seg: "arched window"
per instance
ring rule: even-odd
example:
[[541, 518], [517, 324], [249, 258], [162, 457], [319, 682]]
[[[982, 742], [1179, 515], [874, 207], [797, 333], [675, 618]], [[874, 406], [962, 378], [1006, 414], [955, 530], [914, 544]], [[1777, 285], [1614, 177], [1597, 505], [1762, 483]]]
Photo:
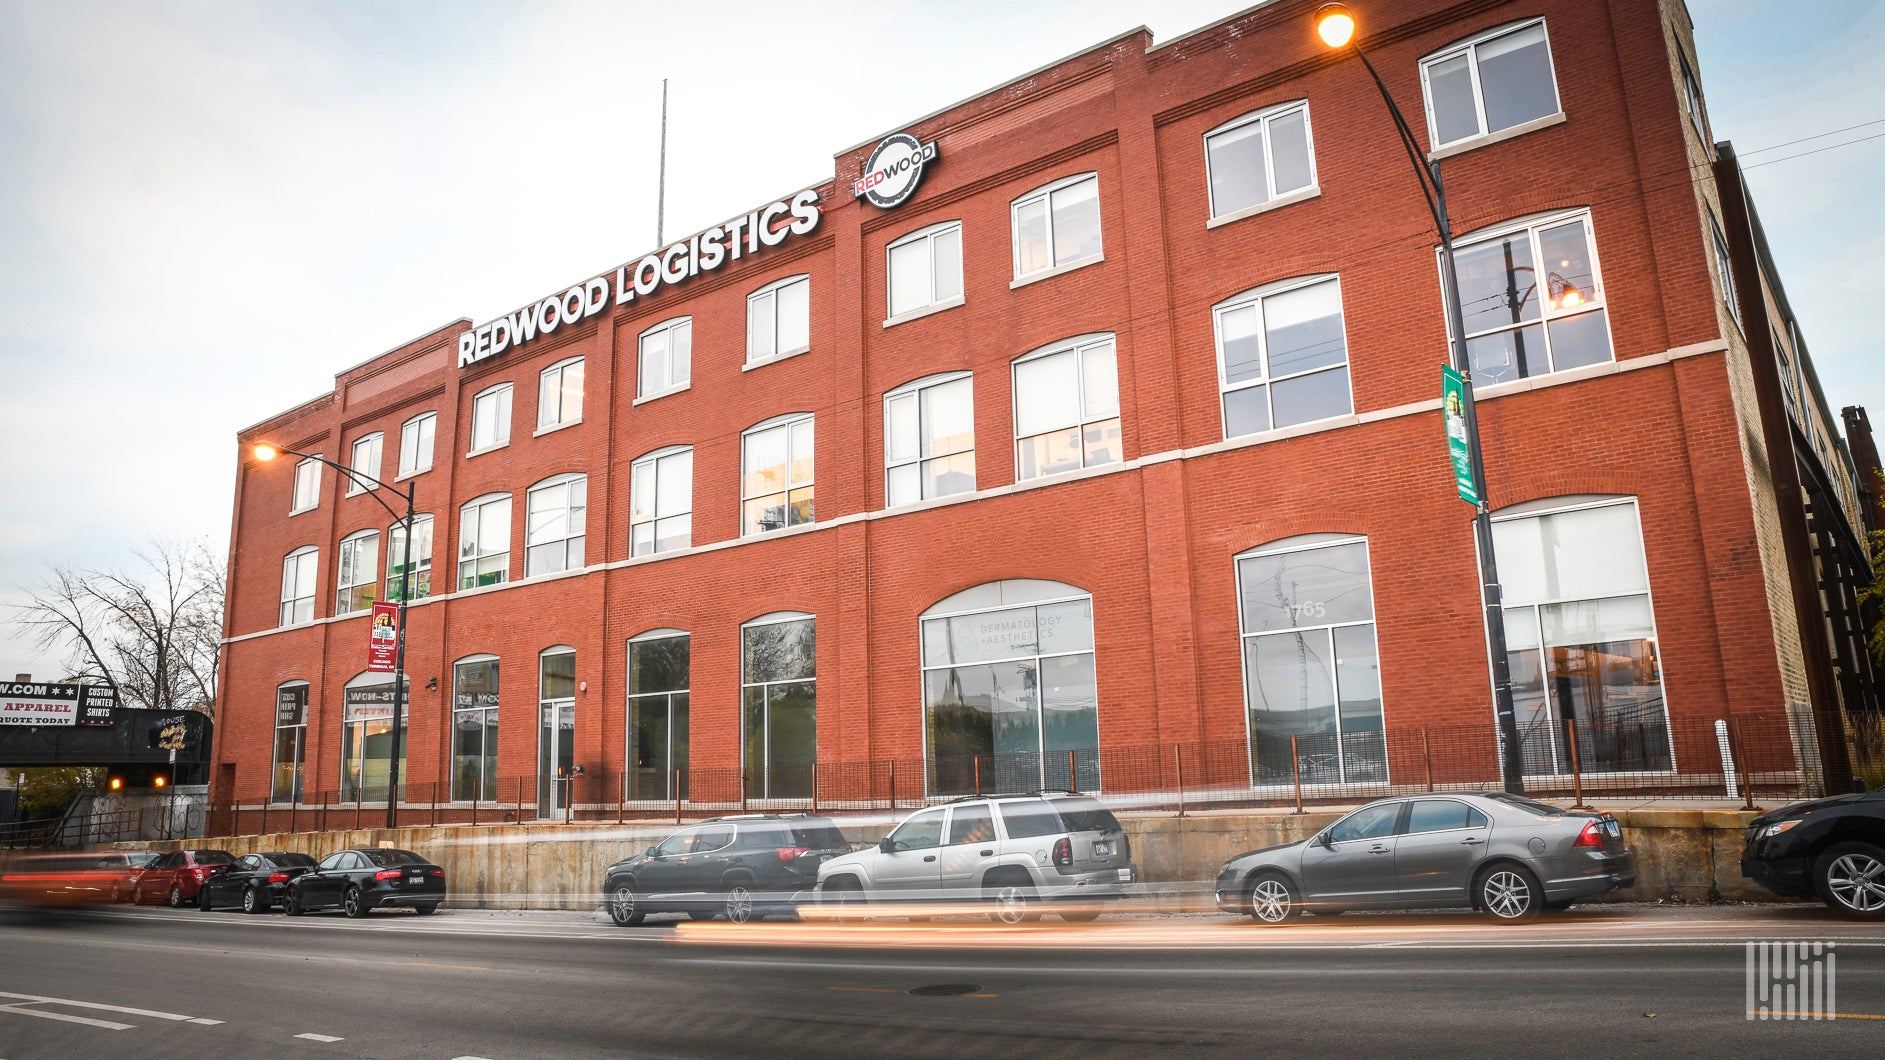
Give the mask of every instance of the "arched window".
[[352, 534], [340, 541], [335, 616], [368, 609], [378, 596], [378, 553], [380, 537], [378, 529], [368, 529]]
[[271, 802], [288, 803], [300, 801], [303, 789], [303, 764], [305, 751], [309, 682], [297, 680], [284, 683], [277, 688]]
[[1204, 134], [1211, 215], [1213, 220], [1227, 220], [1257, 212], [1273, 203], [1278, 205], [1316, 194], [1316, 180], [1307, 100], [1293, 100], [1241, 116]]
[[693, 450], [686, 446], [669, 446], [649, 453], [634, 461], [631, 468], [631, 555], [639, 556], [691, 547], [691, 531]]
[[508, 445], [511, 426], [513, 385], [507, 381], [478, 393], [473, 399], [471, 445], [469, 456]]
[[973, 381], [971, 373], [964, 371], [931, 376], [908, 383], [885, 394], [886, 508], [974, 490], [976, 486], [974, 446]]
[[751, 535], [814, 522], [814, 415], [808, 412], [775, 417], [749, 429], [742, 436], [742, 535]]
[[1613, 357], [1605, 294], [1588, 210], [1580, 209], [1521, 218], [1455, 238], [1456, 274], [1468, 353], [1475, 386], [1494, 384], [1611, 361]]
[[1340, 283], [1334, 274], [1292, 279], [1260, 287], [1228, 299], [1213, 308], [1226, 439], [1347, 414], [1353, 410]]
[[641, 333], [638, 342], [637, 400], [644, 400], [689, 387], [691, 377], [691, 317], [683, 316], [658, 323]]
[[749, 366], [809, 350], [809, 275], [797, 275], [770, 283], [751, 294], [748, 300], [748, 338], [747, 361]]
[[[386, 801], [392, 759], [394, 683], [391, 674], [363, 672], [347, 682], [343, 691], [341, 763], [341, 797], [343, 801]], [[402, 739], [400, 749], [400, 797], [405, 795], [407, 742]], [[409, 714], [410, 688], [408, 683], [403, 714]]]
[[1101, 258], [1102, 248], [1097, 173], [1083, 173], [1054, 181], [1014, 200], [1011, 205], [1014, 275], [1017, 283], [1025, 278], [1070, 269]]
[[803, 798], [812, 795], [813, 767], [816, 760], [816, 684], [815, 621], [812, 615], [795, 612], [774, 612], [742, 624], [742, 763], [748, 777], [749, 792], [760, 798]]
[[488, 801], [496, 798], [499, 724], [499, 659], [496, 655], [484, 654], [464, 657], [453, 664], [451, 768], [451, 798], [455, 801]]
[[886, 248], [887, 289], [887, 321], [893, 322], [909, 316], [961, 304], [963, 298], [962, 277], [962, 226], [960, 221], [950, 221], [928, 226], [895, 239]]
[[686, 631], [656, 628], [628, 640], [627, 795], [629, 799], [669, 799], [685, 796], [689, 743], [689, 704], [691, 637]]
[[1114, 337], [1108, 333], [1063, 340], [1025, 355], [1012, 363], [1016, 448], [1016, 477], [1019, 481], [1123, 460]]
[[1522, 132], [1560, 118], [1560, 106], [1545, 19], [1539, 18], [1513, 25], [1501, 26], [1457, 42], [1421, 60], [1420, 69], [1427, 111], [1430, 148], [1434, 150]]
[[584, 385], [584, 359], [579, 356], [557, 362], [544, 369], [540, 375], [538, 430], [581, 422]]
[[525, 577], [581, 568], [584, 564], [586, 532], [586, 476], [581, 474], [565, 474], [550, 478], [530, 488], [527, 494], [526, 561]]
[[507, 580], [509, 565], [509, 537], [511, 530], [511, 496], [507, 493], [493, 493], [468, 501], [461, 509], [460, 552], [458, 586], [461, 590], [501, 583]]
[[295, 549], [284, 557], [282, 585], [278, 625], [285, 626], [307, 622], [313, 620], [318, 556], [318, 548], [312, 544]]

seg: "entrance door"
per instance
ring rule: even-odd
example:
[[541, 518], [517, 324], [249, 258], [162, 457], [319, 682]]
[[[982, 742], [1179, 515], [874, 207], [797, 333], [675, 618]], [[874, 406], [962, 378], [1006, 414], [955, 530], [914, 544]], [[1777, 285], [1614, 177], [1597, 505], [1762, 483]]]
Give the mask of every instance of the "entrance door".
[[542, 819], [560, 819], [564, 814], [573, 784], [565, 779], [573, 762], [574, 700], [560, 700], [542, 703], [540, 710], [538, 816]]

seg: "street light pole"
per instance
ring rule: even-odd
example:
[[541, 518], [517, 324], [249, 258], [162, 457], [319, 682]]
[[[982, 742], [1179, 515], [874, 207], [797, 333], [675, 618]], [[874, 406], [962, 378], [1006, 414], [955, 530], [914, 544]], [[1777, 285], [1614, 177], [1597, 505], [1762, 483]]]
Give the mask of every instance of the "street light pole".
[[1356, 21], [1342, 4], [1332, 3], [1319, 7], [1315, 17], [1316, 31], [1332, 49], [1350, 44], [1373, 80], [1393, 120], [1403, 146], [1413, 164], [1440, 239], [1443, 295], [1449, 330], [1449, 362], [1464, 380], [1467, 399], [1462, 403], [1471, 477], [1477, 499], [1473, 523], [1487, 645], [1490, 657], [1505, 791], [1514, 794], [1524, 794], [1523, 765], [1503, 619], [1502, 593], [1493, 542], [1482, 446], [1476, 411], [1477, 398], [1465, 345], [1465, 328], [1457, 281], [1455, 255], [1439, 160], [1425, 158], [1417, 140], [1382, 79], [1353, 37]]

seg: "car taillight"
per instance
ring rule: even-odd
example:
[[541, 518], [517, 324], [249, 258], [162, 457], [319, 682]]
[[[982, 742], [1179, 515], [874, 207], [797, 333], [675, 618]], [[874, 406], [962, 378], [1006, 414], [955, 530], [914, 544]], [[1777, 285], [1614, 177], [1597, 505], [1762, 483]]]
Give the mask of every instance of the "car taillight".
[[386, 869], [376, 872], [374, 879], [381, 880], [396, 879], [403, 875], [403, 871], [399, 869]]
[[196, 880], [201, 881], [206, 877], [208, 873], [207, 869], [201, 867], [197, 867], [192, 870], [193, 875]]
[[268, 882], [272, 884], [285, 883], [290, 878], [286, 872], [273, 872], [268, 878]]
[[776, 853], [781, 861], [791, 861], [804, 854], [808, 853], [810, 848], [798, 847], [792, 848], [779, 848]]
[[1602, 826], [1600, 822], [1593, 820], [1586, 825], [1573, 844], [1574, 848], [1584, 847], [1599, 848], [1603, 846], [1601, 831]]
[[434, 867], [429, 870], [429, 876], [440, 878], [443, 878], [445, 874], [442, 868]]
[[1073, 851], [1070, 839], [1063, 837], [1056, 842], [1053, 849], [1053, 859], [1056, 866], [1061, 867], [1070, 866], [1073, 862]]

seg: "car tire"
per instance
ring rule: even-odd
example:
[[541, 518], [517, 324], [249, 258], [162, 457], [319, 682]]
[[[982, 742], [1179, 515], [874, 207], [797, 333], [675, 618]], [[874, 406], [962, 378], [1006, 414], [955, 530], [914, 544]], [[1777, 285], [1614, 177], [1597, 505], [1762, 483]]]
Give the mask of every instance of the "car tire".
[[1474, 889], [1474, 898], [1479, 907], [1495, 919], [1507, 923], [1517, 923], [1535, 918], [1544, 906], [1544, 894], [1538, 879], [1530, 870], [1515, 864], [1506, 863], [1492, 866], [1479, 876]]
[[438, 909], [438, 904], [434, 903], [414, 905], [415, 913], [420, 916], [429, 916], [435, 914]]
[[755, 896], [750, 886], [751, 880], [738, 879], [728, 883], [723, 898], [723, 912], [729, 923], [744, 924], [760, 919], [755, 904]]
[[342, 911], [345, 916], [352, 919], [358, 919], [364, 916], [370, 909], [370, 905], [366, 897], [357, 886], [349, 885], [343, 896]]
[[645, 913], [632, 884], [626, 880], [609, 885], [605, 903], [611, 919], [616, 925], [625, 927], [639, 925], [644, 921]]
[[855, 876], [839, 875], [827, 880], [819, 889], [820, 904], [836, 906], [840, 917], [862, 917], [862, 908], [869, 903], [861, 883]]
[[181, 908], [184, 901], [180, 887], [180, 885], [173, 883], [167, 895], [167, 904], [172, 908]]
[[1548, 901], [1544, 903], [1543, 909], [1552, 912], [1560, 912], [1570, 909], [1573, 905], [1575, 900], [1567, 899], [1566, 900]]
[[1291, 881], [1278, 873], [1267, 873], [1252, 879], [1245, 892], [1245, 907], [1249, 916], [1259, 924], [1272, 927], [1284, 925], [1299, 917], [1302, 911], [1301, 896]]
[[1075, 923], [1087, 923], [1095, 921], [1101, 915], [1101, 911], [1096, 909], [1070, 909], [1058, 911], [1058, 915], [1063, 921]]
[[713, 920], [719, 913], [709, 910], [689, 910], [684, 913], [691, 920], [697, 922], [704, 922]]
[[999, 876], [984, 883], [984, 898], [994, 905], [988, 915], [991, 920], [1010, 926], [1016, 926], [1038, 920], [1041, 914], [1037, 907], [1035, 891], [1031, 884], [1018, 874]]
[[305, 911], [302, 906], [297, 889], [289, 888], [284, 891], [282, 902], [284, 915], [296, 917], [304, 915]]
[[1830, 909], [1844, 917], [1863, 920], [1885, 919], [1885, 848], [1864, 842], [1842, 842], [1827, 848], [1815, 863], [1813, 878], [1819, 896]]
[[260, 914], [268, 911], [272, 903], [262, 896], [258, 888], [252, 886], [244, 888], [241, 906], [243, 912], [250, 914]]
[[196, 904], [199, 911], [207, 912], [211, 910], [211, 905], [209, 888], [205, 886], [199, 888]]

